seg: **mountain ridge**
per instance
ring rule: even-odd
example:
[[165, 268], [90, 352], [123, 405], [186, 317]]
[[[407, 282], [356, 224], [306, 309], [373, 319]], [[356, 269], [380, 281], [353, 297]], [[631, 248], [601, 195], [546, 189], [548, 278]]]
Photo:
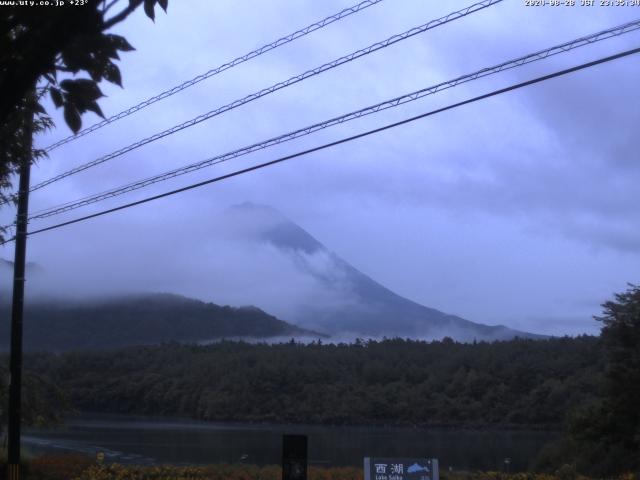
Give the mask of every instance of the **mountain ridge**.
[[[311, 307], [304, 308], [294, 317], [285, 319], [295, 324], [308, 325], [333, 335], [340, 331], [367, 336], [438, 338], [448, 336], [460, 341], [505, 340], [516, 337], [529, 338], [546, 338], [541, 335], [515, 330], [502, 325], [488, 325], [464, 319], [418, 303], [403, 297], [377, 282], [331, 251], [308, 232], [272, 207], [246, 202], [228, 209], [234, 216], [241, 215], [257, 219], [255, 223], [264, 227], [254, 231], [254, 241], [267, 243], [289, 254], [297, 265], [327, 288], [337, 290], [342, 289], [342, 293], [349, 294], [351, 301], [339, 308], [322, 307], [318, 309]], [[318, 259], [324, 263], [320, 269], [316, 268], [314, 262]]]
[[[382, 285], [341, 258], [300, 226], [272, 207], [245, 202], [228, 208], [216, 222], [217, 230], [231, 236], [235, 247], [256, 250], [278, 260], [254, 279], [254, 264], [227, 263], [215, 275], [219, 278], [239, 268], [240, 275], [251, 279], [253, 286], [266, 285], [269, 290], [275, 287], [290, 309], [280, 311], [267, 302], [273, 294], [261, 297], [265, 304], [260, 306], [229, 307], [170, 293], [137, 293], [105, 295], [81, 299], [58, 298], [45, 291], [28, 296], [25, 313], [25, 341], [28, 348], [63, 350], [71, 348], [104, 348], [172, 341], [199, 342], [223, 338], [332, 337], [334, 341], [352, 341], [356, 338], [407, 338], [433, 340], [449, 337], [463, 342], [503, 340], [514, 338], [546, 338], [540, 335], [510, 329], [502, 325], [486, 325], [443, 312], [403, 297]], [[30, 277], [40, 278], [47, 270], [40, 265], [29, 263]], [[255, 303], [257, 291], [248, 289], [238, 303]], [[8, 311], [9, 293], [0, 291], [0, 307]], [[8, 324], [0, 325], [0, 342], [8, 338]], [[13, 263], [3, 259], [0, 268], [7, 274]], [[306, 284], [303, 296], [296, 291], [296, 281]], [[277, 266], [282, 266], [295, 276], [280, 275]], [[219, 293], [214, 285], [209, 285], [206, 290]], [[271, 245], [270, 249], [260, 251], [260, 245]], [[239, 249], [241, 256], [251, 251]]]
[[[279, 337], [303, 337], [324, 338], [323, 334], [297, 327], [281, 320], [254, 306], [236, 307], [222, 306], [178, 295], [165, 293], [145, 294], [135, 294], [83, 300], [47, 299], [31, 301], [25, 305], [25, 320], [23, 324], [25, 349], [35, 351], [61, 351], [81, 349], [105, 349], [136, 345], [147, 345], [171, 342], [202, 343], [224, 339], [248, 338], [262, 340]], [[8, 348], [9, 330], [7, 321], [0, 324], [0, 344]], [[4, 311], [7, 318], [10, 308], [6, 298], [1, 298], [0, 310]]]

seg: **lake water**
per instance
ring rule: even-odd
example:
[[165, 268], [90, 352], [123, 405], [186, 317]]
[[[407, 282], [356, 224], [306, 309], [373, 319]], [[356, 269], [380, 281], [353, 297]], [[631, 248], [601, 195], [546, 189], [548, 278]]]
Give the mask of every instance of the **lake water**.
[[439, 458], [441, 469], [488, 470], [505, 470], [505, 457], [510, 459], [510, 471], [524, 471], [547, 442], [557, 437], [558, 433], [530, 431], [484, 431], [462, 430], [311, 426], [265, 425], [217, 423], [116, 415], [80, 416], [62, 426], [51, 429], [25, 429], [23, 436], [23, 445], [30, 453], [85, 453], [93, 456], [101, 450], [109, 462], [148, 464], [168, 463], [179, 464], [237, 463], [243, 462], [261, 465], [281, 463], [282, 435], [287, 433], [306, 434], [309, 439], [309, 464], [321, 466], [361, 466], [365, 456], [391, 457], [422, 457]]

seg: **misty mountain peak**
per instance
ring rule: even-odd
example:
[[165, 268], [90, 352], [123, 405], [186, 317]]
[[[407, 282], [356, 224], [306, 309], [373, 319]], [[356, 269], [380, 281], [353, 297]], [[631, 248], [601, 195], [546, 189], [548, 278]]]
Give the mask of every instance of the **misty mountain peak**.
[[326, 250], [324, 246], [302, 228], [290, 220], [274, 207], [248, 202], [244, 203], [230, 207], [225, 214], [232, 228], [244, 237], [263, 243], [268, 243], [280, 249], [298, 251], [310, 254]]
[[274, 221], [289, 221], [282, 213], [276, 209], [268, 205], [255, 203], [248, 201], [229, 207], [229, 212], [238, 215], [250, 215], [259, 216], [265, 219], [271, 218]]
[[[292, 268], [296, 273], [288, 284], [287, 277], [274, 272], [268, 277], [270, 282], [277, 283], [281, 291], [287, 291], [287, 306], [278, 313], [279, 317], [312, 329], [333, 333], [339, 332], [370, 336], [408, 336], [422, 338], [439, 338], [449, 336], [459, 341], [507, 339], [515, 336], [530, 337], [534, 335], [509, 329], [503, 326], [490, 326], [469, 321], [414, 302], [395, 293], [358, 270], [327, 248], [306, 231], [273, 207], [246, 202], [230, 208], [225, 212], [226, 222], [224, 231], [231, 233], [236, 241], [246, 241], [275, 247], [285, 254], [281, 271]], [[301, 290], [301, 284], [309, 288]], [[279, 258], [272, 254], [271, 259]]]

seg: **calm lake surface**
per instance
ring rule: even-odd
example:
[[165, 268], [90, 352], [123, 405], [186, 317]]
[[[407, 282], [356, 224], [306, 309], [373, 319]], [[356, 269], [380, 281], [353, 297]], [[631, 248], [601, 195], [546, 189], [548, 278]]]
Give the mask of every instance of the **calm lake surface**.
[[440, 469], [464, 469], [505, 470], [504, 459], [510, 458], [510, 471], [525, 470], [544, 445], [558, 436], [555, 432], [521, 431], [486, 431], [431, 429], [427, 430], [387, 428], [230, 424], [119, 415], [84, 415], [53, 429], [25, 429], [23, 437], [23, 446], [31, 453], [85, 453], [93, 456], [101, 450], [109, 462], [145, 464], [203, 464], [224, 462], [233, 463], [243, 462], [261, 465], [281, 463], [282, 435], [287, 433], [306, 434], [309, 439], [309, 464], [321, 466], [361, 466], [365, 456], [393, 457], [427, 457], [440, 459]]

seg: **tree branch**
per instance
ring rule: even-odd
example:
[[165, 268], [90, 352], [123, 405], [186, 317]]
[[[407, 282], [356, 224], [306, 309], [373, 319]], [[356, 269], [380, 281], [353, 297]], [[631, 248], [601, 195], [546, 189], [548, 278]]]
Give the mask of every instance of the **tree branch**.
[[105, 20], [103, 27], [103, 31], [108, 29], [124, 20], [141, 4], [143, 0], [137, 0], [130, 2], [129, 6], [124, 9], [119, 13], [114, 16], [108, 20]]
[[102, 12], [103, 14], [103, 16], [116, 4], [121, 0], [112, 0], [112, 1], [105, 5]]

